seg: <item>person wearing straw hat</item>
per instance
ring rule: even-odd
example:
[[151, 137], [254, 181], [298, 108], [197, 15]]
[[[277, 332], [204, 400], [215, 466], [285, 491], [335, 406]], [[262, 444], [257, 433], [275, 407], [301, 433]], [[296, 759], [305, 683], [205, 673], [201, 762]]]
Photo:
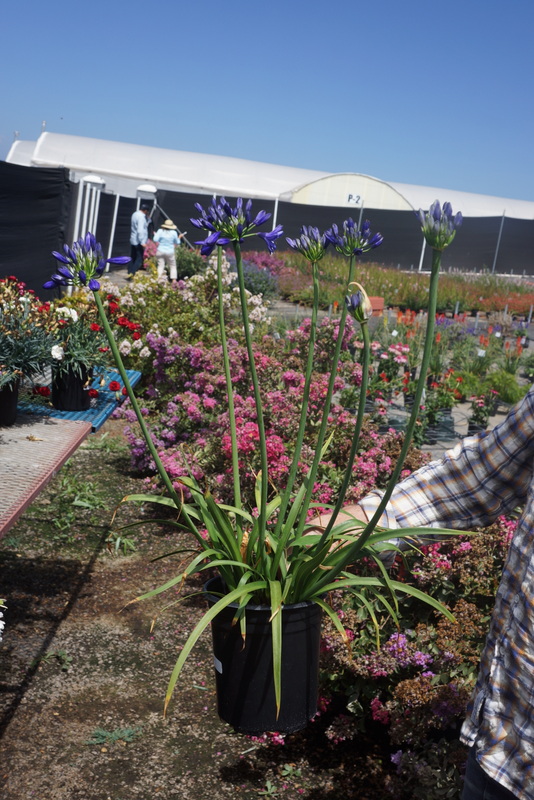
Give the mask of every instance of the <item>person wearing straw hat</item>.
[[180, 240], [184, 234], [177, 234], [177, 227], [172, 220], [166, 219], [154, 236], [154, 241], [158, 246], [156, 254], [158, 279], [164, 276], [166, 267], [168, 268], [171, 281], [176, 281], [177, 277], [177, 271], [175, 251], [175, 247], [180, 244]]

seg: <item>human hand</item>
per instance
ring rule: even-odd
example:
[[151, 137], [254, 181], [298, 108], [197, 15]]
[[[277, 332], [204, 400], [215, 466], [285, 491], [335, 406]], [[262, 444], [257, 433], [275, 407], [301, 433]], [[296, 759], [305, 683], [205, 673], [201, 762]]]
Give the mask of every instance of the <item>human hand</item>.
[[[356, 504], [352, 504], [344, 507], [337, 516], [335, 524], [343, 523], [352, 520], [356, 520], [365, 523], [369, 521], [366, 513], [362, 507]], [[332, 516], [332, 513], [324, 513], [311, 520], [310, 523], [313, 529], [321, 531], [327, 526]], [[346, 533], [357, 532], [361, 531], [361, 526], [355, 524], [353, 528], [347, 528]], [[311, 531], [310, 527], [307, 532]]]

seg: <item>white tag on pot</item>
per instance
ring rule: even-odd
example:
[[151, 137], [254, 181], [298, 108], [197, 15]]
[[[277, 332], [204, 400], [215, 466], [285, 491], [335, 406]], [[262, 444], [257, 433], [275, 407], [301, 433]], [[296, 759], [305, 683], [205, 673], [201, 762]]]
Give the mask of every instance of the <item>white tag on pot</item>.
[[221, 661], [214, 656], [214, 667], [217, 672], [221, 674], [223, 673], [223, 667]]
[[479, 349], [477, 353], [478, 356], [480, 357], [484, 357], [486, 353], [486, 350], [482, 349]]

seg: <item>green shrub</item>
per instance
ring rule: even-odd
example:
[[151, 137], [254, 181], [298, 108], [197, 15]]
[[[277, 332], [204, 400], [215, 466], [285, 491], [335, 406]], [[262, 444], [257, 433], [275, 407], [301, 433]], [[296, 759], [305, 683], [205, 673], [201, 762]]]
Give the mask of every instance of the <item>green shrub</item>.
[[519, 385], [516, 376], [504, 370], [497, 370], [499, 371], [489, 373], [487, 377], [489, 386], [497, 392], [501, 401], [507, 404], [514, 404], [520, 400], [526, 393], [529, 387]]
[[527, 354], [523, 354], [521, 361], [522, 370], [525, 377], [530, 383], [534, 382], [534, 352]]
[[206, 263], [203, 257], [196, 251], [191, 250], [183, 245], [175, 249], [176, 254], [177, 276], [178, 280], [200, 273], [206, 267]]
[[245, 262], [243, 271], [244, 277], [245, 288], [255, 295], [262, 295], [264, 299], [272, 298], [278, 296], [278, 282], [276, 278], [269, 270], [258, 267], [254, 264]]

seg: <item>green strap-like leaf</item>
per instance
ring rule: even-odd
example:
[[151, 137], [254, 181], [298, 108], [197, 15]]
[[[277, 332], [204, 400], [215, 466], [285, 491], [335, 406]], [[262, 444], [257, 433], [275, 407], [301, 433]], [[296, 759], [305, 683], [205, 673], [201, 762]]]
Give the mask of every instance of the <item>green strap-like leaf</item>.
[[273, 666], [273, 678], [275, 691], [276, 717], [278, 719], [281, 703], [281, 670], [282, 648], [282, 594], [280, 582], [269, 580], [269, 586], [271, 609], [271, 616], [270, 620], [271, 624], [272, 640]]
[[205, 629], [217, 615], [229, 605], [234, 602], [239, 601], [242, 595], [251, 592], [265, 590], [267, 586], [266, 581], [257, 581], [229, 592], [210, 608], [202, 617], [189, 636], [184, 646], [181, 651], [171, 675], [166, 694], [164, 708], [164, 714], [165, 714], [179, 676], [184, 664], [188, 657], [192, 649]]

